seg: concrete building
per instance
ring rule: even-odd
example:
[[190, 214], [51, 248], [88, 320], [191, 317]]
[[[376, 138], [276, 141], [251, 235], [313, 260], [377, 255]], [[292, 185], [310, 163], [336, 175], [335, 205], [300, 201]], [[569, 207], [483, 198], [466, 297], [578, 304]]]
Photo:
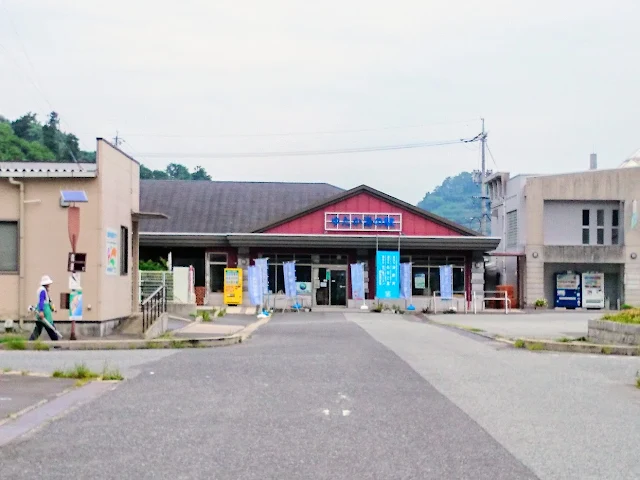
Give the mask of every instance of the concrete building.
[[[64, 295], [70, 293], [68, 266], [68, 255], [71, 251], [68, 224], [68, 207], [61, 205], [61, 191], [85, 191], [89, 202], [76, 204], [80, 210], [80, 228], [76, 252], [86, 254], [86, 271], [80, 275], [83, 307], [77, 329], [78, 335], [93, 336], [106, 334], [121, 320], [130, 316], [137, 308], [137, 296], [138, 256], [139, 187], [139, 163], [103, 139], [97, 139], [97, 163], [50, 163], [0, 162], [0, 287], [0, 319], [31, 319], [26, 307], [36, 303], [36, 294], [42, 275], [50, 275], [54, 281], [51, 291], [52, 301], [59, 307], [64, 303]], [[69, 310], [58, 308], [54, 318], [59, 329], [64, 333], [70, 330]]]
[[[169, 219], [165, 221], [144, 220], [140, 226], [141, 258], [152, 260], [171, 257], [173, 266], [194, 267], [196, 294], [199, 303], [223, 305], [224, 268], [243, 268], [245, 292], [247, 268], [258, 258], [269, 258], [269, 284], [272, 291], [271, 305], [279, 308], [285, 305], [283, 262], [295, 260], [301, 301], [308, 307], [359, 307], [361, 302], [352, 298], [349, 264], [364, 263], [366, 301], [371, 305], [377, 300], [376, 277], [379, 267], [376, 263], [376, 250], [400, 251], [400, 262], [413, 262], [412, 292], [415, 308], [426, 307], [439, 290], [439, 266], [453, 265], [453, 289], [463, 308], [474, 292], [481, 296], [484, 288], [484, 254], [497, 246], [498, 239], [481, 236], [476, 232], [364, 185], [346, 191], [331, 185], [318, 183], [236, 182], [203, 182], [143, 180], [141, 184], [141, 205], [143, 210], [164, 213]], [[249, 299], [245, 293], [242, 304], [249, 305]], [[402, 300], [395, 299], [388, 303], [404, 304]]]
[[617, 169], [597, 170], [597, 159], [594, 153], [590, 159], [590, 169], [582, 172], [553, 175], [518, 175], [513, 177], [507, 172], [496, 172], [486, 179], [492, 214], [492, 235], [501, 238], [499, 246], [490, 258], [488, 273], [490, 282], [516, 286], [521, 303], [530, 306], [538, 299], [546, 299], [550, 307], [554, 305], [556, 284], [555, 279], [556, 274], [569, 271], [580, 273], [601, 271], [604, 275], [604, 293], [607, 307], [616, 308], [620, 304], [640, 304], [640, 232], [637, 228], [637, 200], [640, 195], [640, 169], [632, 167], [631, 163], [640, 159], [631, 157]]

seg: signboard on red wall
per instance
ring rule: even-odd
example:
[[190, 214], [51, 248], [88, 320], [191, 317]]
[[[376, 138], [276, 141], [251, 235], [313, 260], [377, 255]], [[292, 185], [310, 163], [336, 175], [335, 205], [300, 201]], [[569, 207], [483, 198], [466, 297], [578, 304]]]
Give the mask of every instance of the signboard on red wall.
[[402, 231], [402, 213], [365, 213], [343, 212], [325, 212], [324, 219], [325, 231], [369, 231], [398, 232]]

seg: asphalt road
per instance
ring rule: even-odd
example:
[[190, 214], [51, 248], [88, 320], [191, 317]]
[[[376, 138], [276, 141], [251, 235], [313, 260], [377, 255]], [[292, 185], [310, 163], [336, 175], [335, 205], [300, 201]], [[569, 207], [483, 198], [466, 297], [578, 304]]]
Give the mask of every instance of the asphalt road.
[[[140, 364], [140, 374], [105, 395], [24, 438], [0, 449], [3, 478], [154, 479], [424, 479], [639, 478], [640, 393], [632, 389], [629, 371], [639, 365], [603, 357], [596, 359], [505, 350], [445, 328], [370, 315], [295, 314], [278, 316], [255, 333], [249, 343], [227, 348], [185, 350], [151, 363]], [[538, 429], [542, 408], [550, 409], [551, 420]], [[557, 461], [564, 449], [569, 452], [563, 465]], [[548, 431], [549, 422], [557, 422], [557, 432]], [[593, 414], [601, 407], [609, 410], [601, 417]], [[602, 405], [591, 405], [591, 401], [611, 398]], [[584, 446], [582, 459], [572, 456]], [[595, 392], [582, 400], [581, 395], [590, 389]], [[593, 446], [600, 443], [600, 454]], [[590, 364], [594, 372], [585, 373]]]

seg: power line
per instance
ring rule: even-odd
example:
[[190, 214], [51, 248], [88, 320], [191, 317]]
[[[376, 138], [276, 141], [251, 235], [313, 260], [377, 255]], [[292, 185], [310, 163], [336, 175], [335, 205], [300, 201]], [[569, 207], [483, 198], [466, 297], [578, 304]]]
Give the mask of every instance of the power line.
[[313, 131], [283, 132], [260, 133], [252, 134], [223, 134], [201, 135], [165, 134], [155, 134], [151, 133], [147, 134], [140, 134], [124, 133], [123, 135], [129, 137], [143, 137], [166, 138], [245, 138], [286, 136], [325, 135], [372, 132], [403, 129], [420, 128], [437, 125], [449, 125], [467, 123], [478, 120], [476, 119], [470, 119], [464, 120], [445, 122], [435, 122], [416, 125], [383, 127], [377, 128], [355, 129], [335, 130]]
[[421, 148], [466, 143], [480, 140], [474, 139], [471, 140], [459, 139], [439, 142], [424, 142], [408, 144], [390, 145], [323, 150], [294, 151], [272, 152], [263, 152], [221, 153], [217, 152], [209, 153], [165, 153], [147, 152], [143, 154], [147, 157], [166, 158], [235, 158], [268, 157], [304, 156], [344, 154], [396, 150]]
[[488, 142], [486, 144], [487, 150], [497, 170], [499, 168], [496, 161], [495, 160], [489, 147]]

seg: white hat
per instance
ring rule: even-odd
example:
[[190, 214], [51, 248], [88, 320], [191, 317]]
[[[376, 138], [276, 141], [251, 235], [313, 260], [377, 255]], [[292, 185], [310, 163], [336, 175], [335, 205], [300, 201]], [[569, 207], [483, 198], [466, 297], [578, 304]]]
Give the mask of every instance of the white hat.
[[41, 281], [40, 285], [43, 286], [51, 285], [53, 282], [51, 278], [49, 276], [45, 275], [44, 275], [41, 280]]

